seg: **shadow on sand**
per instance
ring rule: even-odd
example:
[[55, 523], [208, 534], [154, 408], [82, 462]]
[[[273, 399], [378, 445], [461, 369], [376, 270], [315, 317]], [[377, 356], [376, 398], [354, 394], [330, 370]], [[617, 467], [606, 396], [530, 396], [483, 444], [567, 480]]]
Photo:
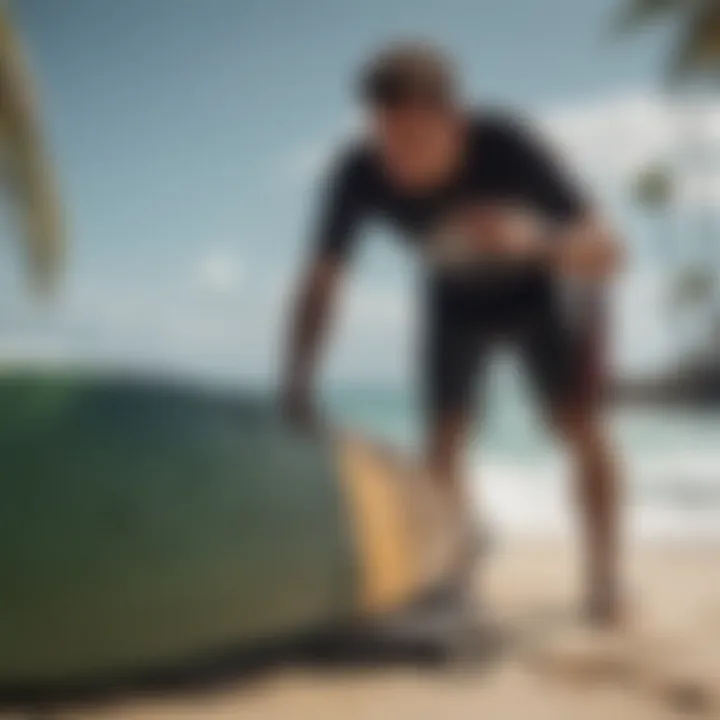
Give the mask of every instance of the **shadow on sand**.
[[460, 648], [454, 643], [418, 632], [414, 634], [389, 632], [385, 630], [352, 628], [335, 630], [246, 652], [229, 651], [175, 668], [138, 677], [115, 678], [78, 684], [49, 687], [20, 687], [0, 688], [0, 719], [7, 715], [25, 720], [51, 720], [56, 715], [70, 709], [101, 709], [128, 698], [149, 697], [179, 698], [200, 695], [232, 688], [234, 692], [254, 689], [283, 670], [298, 669], [325, 674], [358, 670], [379, 671], [400, 667], [420, 671], [437, 672], [468, 665], [477, 670], [494, 663], [504, 656], [508, 639], [497, 629], [475, 629], [464, 636]]

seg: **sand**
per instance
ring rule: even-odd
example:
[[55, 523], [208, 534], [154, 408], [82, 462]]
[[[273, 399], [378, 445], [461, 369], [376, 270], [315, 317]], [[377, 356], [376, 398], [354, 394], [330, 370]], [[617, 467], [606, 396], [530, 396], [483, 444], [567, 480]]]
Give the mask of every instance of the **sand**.
[[0, 717], [66, 720], [255, 720], [345, 720], [461, 720], [465, 718], [556, 720], [657, 720], [690, 717], [720, 717], [720, 543], [659, 541], [637, 544], [626, 552], [627, 606], [624, 627], [612, 632], [589, 631], [578, 616], [578, 565], [570, 543], [557, 539], [502, 540], [493, 555], [476, 573], [477, 601], [478, 630], [467, 633], [463, 649], [449, 659], [419, 657], [398, 647], [359, 651], [346, 646], [334, 660], [301, 657], [271, 662], [259, 672], [236, 671], [196, 688], [110, 697], [80, 705], [46, 708], [36, 714], [10, 712]]

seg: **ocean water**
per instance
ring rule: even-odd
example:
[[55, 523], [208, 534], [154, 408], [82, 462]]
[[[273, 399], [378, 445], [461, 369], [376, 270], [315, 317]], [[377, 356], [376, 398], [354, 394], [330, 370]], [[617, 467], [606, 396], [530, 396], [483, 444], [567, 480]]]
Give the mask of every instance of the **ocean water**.
[[[623, 482], [626, 531], [631, 535], [657, 537], [703, 537], [720, 539], [720, 410], [703, 411], [626, 407], [608, 411], [607, 423]], [[577, 521], [573, 503], [572, 467], [568, 457], [544, 424], [529, 389], [511, 367], [505, 366], [494, 373], [482, 402], [477, 402], [477, 418], [466, 451], [467, 474], [478, 512], [491, 527], [517, 534], [573, 532]], [[422, 434], [421, 414], [412, 392], [396, 387], [365, 386], [338, 390], [328, 394], [329, 413], [342, 424], [359, 429], [373, 437], [419, 452]]]

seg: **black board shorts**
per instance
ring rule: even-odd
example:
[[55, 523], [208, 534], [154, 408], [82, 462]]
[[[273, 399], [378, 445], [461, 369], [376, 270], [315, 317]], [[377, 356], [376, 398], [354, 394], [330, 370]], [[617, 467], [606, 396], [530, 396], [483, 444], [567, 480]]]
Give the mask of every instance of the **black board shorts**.
[[426, 407], [432, 416], [466, 411], [475, 406], [478, 390], [482, 398], [489, 357], [497, 346], [509, 346], [519, 354], [541, 401], [550, 411], [575, 403], [590, 403], [600, 397], [603, 383], [602, 339], [596, 318], [590, 313], [581, 318], [569, 311], [557, 282], [546, 271], [524, 271], [455, 277], [439, 276], [430, 278], [428, 282], [423, 378]]

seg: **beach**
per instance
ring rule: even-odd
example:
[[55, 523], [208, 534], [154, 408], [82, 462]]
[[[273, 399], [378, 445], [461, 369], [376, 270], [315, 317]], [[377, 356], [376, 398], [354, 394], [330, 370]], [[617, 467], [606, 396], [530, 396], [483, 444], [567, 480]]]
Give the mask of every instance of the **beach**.
[[[475, 2], [446, 0], [376, 2], [0, 0], [0, 304], [0, 720], [653, 720], [720, 717], [720, 87], [720, 1]], [[615, 580], [602, 551], [619, 545], [621, 611], [613, 626], [593, 626], [584, 611], [587, 550], [599, 578]], [[470, 593], [462, 609], [449, 591], [468, 568]]]
[[635, 540], [625, 553], [626, 607], [624, 624], [617, 631], [590, 631], [579, 615], [579, 564], [573, 541], [559, 536], [498, 538], [492, 555], [476, 569], [477, 628], [464, 651], [452, 658], [426, 660], [384, 646], [357, 654], [349, 645], [331, 659], [295, 657], [274, 660], [254, 673], [224, 668], [221, 678], [207, 678], [196, 684], [139, 693], [125, 692], [77, 704], [48, 708], [39, 714], [5, 714], [3, 720], [38, 717], [60, 720], [222, 720], [229, 718], [273, 720], [297, 719], [402, 720], [485, 718], [612, 719], [653, 720], [687, 717], [720, 717], [720, 544], [710, 540]]

